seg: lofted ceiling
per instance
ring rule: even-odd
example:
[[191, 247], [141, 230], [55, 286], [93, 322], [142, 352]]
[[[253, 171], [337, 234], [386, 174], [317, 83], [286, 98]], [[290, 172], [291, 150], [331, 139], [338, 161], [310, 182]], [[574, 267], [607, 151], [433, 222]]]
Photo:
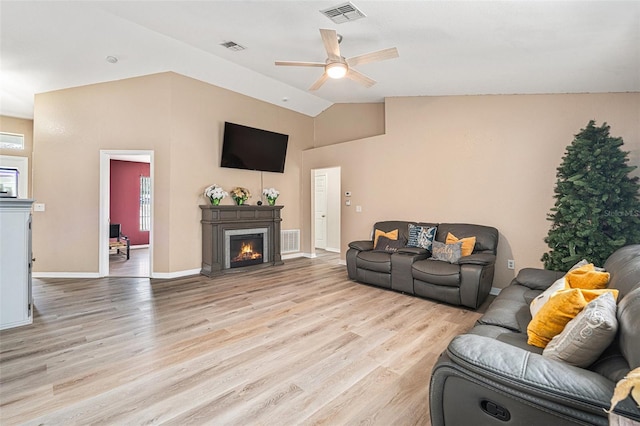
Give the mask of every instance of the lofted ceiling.
[[[367, 17], [337, 25], [318, 11], [344, 3], [343, 1], [0, 1], [0, 115], [33, 118], [33, 100], [36, 93], [168, 71], [172, 71], [312, 116], [337, 103], [380, 102], [386, 97], [406, 96], [565, 93], [640, 92], [640, 1], [352, 1]], [[360, 65], [357, 69], [378, 82], [368, 89], [349, 79], [330, 80], [314, 93], [307, 90], [322, 73], [322, 68], [275, 67], [275, 60], [324, 62], [326, 55], [318, 29], [334, 29], [344, 37], [340, 46], [342, 55], [348, 57], [396, 46], [400, 58]], [[247, 49], [235, 52], [220, 45], [230, 40]], [[107, 55], [118, 58], [117, 64], [106, 61]]]

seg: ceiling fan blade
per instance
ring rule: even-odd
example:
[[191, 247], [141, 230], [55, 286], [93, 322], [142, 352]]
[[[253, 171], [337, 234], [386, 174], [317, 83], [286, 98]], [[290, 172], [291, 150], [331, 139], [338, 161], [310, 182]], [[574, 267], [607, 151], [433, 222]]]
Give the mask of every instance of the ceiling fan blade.
[[310, 91], [314, 91], [319, 89], [325, 82], [329, 77], [328, 76], [326, 72], [322, 74], [322, 75], [309, 89]]
[[329, 60], [340, 61], [341, 59], [340, 50], [339, 46], [337, 33], [335, 30], [327, 29], [320, 29], [320, 31], [324, 46], [326, 50]]
[[379, 61], [396, 58], [399, 56], [397, 49], [394, 47], [373, 52], [361, 55], [355, 56], [346, 60], [349, 66], [355, 66], [372, 62]]
[[323, 67], [327, 65], [324, 63], [314, 62], [292, 61], [275, 61], [275, 65], [280, 66], [295, 66], [316, 67]]
[[349, 68], [348, 73], [347, 71], [346, 77], [359, 83], [363, 85], [368, 88], [376, 84], [376, 81], [359, 72], [352, 68]]

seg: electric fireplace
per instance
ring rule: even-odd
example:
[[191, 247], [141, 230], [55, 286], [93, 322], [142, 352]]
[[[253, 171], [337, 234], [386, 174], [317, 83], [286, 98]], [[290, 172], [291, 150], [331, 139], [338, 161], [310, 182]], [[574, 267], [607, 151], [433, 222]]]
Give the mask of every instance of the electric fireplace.
[[264, 237], [262, 233], [257, 234], [235, 235], [230, 236], [230, 248], [229, 252], [230, 260], [230, 268], [234, 268], [253, 265], [263, 263], [263, 251], [264, 245], [263, 241]]
[[268, 228], [252, 228], [250, 229], [228, 229], [224, 231], [224, 261], [226, 269], [235, 268], [266, 263], [269, 255], [268, 250]]

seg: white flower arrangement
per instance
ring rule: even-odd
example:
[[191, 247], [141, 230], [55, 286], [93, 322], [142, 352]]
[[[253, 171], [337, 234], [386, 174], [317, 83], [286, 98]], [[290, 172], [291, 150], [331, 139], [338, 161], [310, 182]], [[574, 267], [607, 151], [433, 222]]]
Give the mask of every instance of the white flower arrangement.
[[279, 195], [279, 191], [278, 191], [274, 188], [264, 188], [262, 194], [265, 196], [269, 199], [272, 198], [274, 199], [278, 197]]
[[265, 188], [262, 193], [267, 199], [269, 205], [271, 206], [275, 205], [275, 202], [279, 195], [279, 191], [278, 191], [274, 188]]
[[229, 194], [216, 184], [213, 184], [206, 188], [204, 192], [204, 196], [208, 198], [212, 203], [218, 204], [220, 200], [228, 196]]

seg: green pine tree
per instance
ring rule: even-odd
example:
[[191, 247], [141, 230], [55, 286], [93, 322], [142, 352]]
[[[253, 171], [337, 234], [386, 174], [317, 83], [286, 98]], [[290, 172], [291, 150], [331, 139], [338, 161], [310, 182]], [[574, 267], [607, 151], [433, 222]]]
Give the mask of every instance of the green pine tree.
[[623, 143], [621, 138], [610, 137], [609, 132], [610, 127], [605, 123], [600, 127], [596, 127], [592, 119], [586, 128], [581, 130], [567, 149], [561, 165], [557, 169], [557, 182], [554, 192], [555, 204], [547, 218], [553, 222], [545, 241], [551, 250], [543, 255], [542, 260], [547, 269], [566, 271], [583, 258], [601, 267], [612, 252], [623, 246], [640, 242], [640, 191], [639, 178], [628, 176], [636, 167], [628, 165], [628, 153], [621, 150]]

